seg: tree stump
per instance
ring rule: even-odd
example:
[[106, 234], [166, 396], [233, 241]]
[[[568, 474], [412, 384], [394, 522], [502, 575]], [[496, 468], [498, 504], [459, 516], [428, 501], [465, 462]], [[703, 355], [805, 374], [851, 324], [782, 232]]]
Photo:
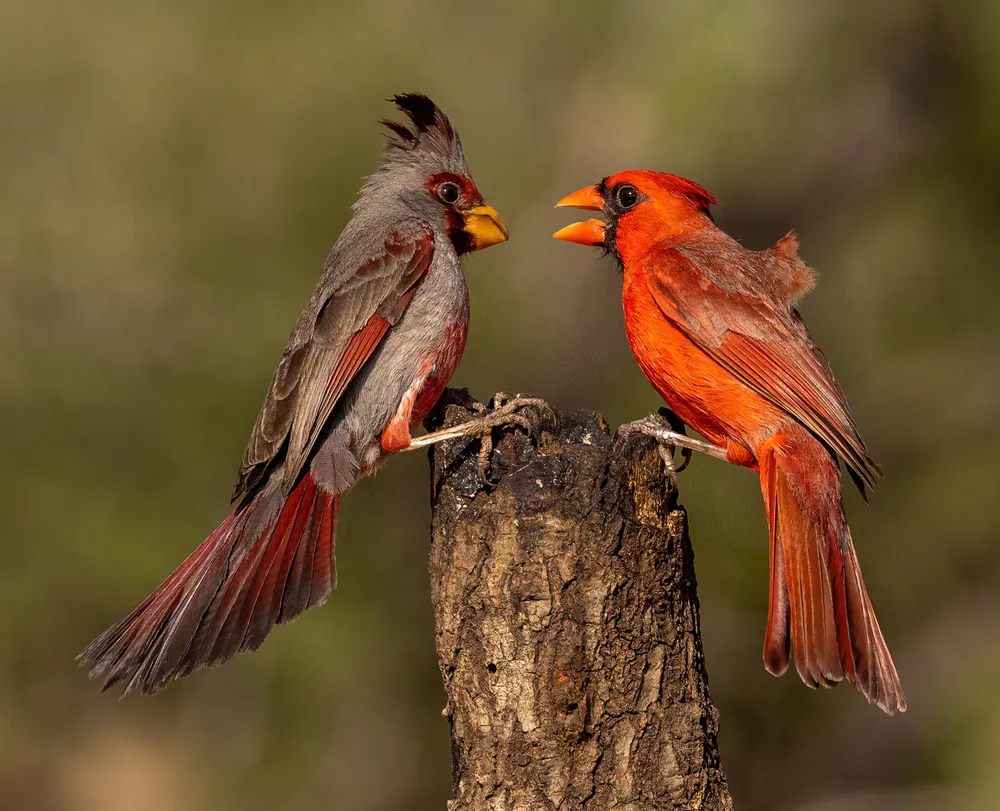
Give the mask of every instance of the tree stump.
[[[594, 412], [569, 412], [541, 425], [536, 439], [517, 427], [499, 432], [489, 471], [496, 486], [485, 485], [477, 470], [478, 440], [462, 439], [436, 446], [431, 452], [432, 537], [430, 571], [439, 661], [448, 700], [444, 713], [451, 722], [454, 794], [448, 811], [478, 811], [732, 809], [732, 804], [717, 748], [718, 715], [710, 700], [700, 633], [695, 574], [686, 520], [653, 441], [640, 437], [626, 441], [610, 438], [607, 422]], [[472, 418], [472, 412], [451, 404], [436, 416], [448, 426]]]

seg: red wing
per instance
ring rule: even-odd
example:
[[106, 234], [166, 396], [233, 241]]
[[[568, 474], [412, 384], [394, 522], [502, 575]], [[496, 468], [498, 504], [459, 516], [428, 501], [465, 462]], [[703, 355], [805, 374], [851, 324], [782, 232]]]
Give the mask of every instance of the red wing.
[[286, 469], [285, 484], [292, 487], [316, 441], [342, 395], [404, 311], [431, 262], [433, 253], [433, 233], [422, 222], [409, 229], [414, 235], [405, 239], [395, 232], [385, 241], [382, 254], [353, 265], [351, 272], [334, 256], [290, 339], [276, 371], [247, 446], [233, 500], [251, 493], [271, 464], [283, 452]]
[[[644, 263], [650, 290], [661, 311], [707, 353], [749, 387], [791, 415], [829, 446], [845, 463], [864, 494], [863, 483], [873, 487], [881, 472], [869, 455], [841, 391], [824, 356], [814, 344], [799, 315], [789, 302], [778, 302], [767, 294], [753, 273], [728, 274], [726, 267], [701, 267], [711, 260], [703, 249], [697, 252], [697, 265], [682, 247], [651, 251]], [[736, 274], [745, 282], [739, 290], [733, 282]]]
[[324, 406], [320, 412], [331, 409], [343, 393], [350, 382], [376, 348], [390, 327], [389, 321], [382, 316], [372, 315], [364, 326], [352, 336], [331, 376], [324, 399]]

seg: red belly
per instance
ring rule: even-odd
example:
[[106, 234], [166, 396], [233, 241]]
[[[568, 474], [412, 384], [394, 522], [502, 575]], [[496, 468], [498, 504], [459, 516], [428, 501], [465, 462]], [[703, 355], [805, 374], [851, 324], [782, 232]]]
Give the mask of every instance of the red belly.
[[411, 439], [411, 430], [419, 425], [436, 404], [460, 361], [465, 346], [467, 331], [466, 323], [462, 321], [455, 323], [445, 331], [445, 339], [439, 349], [429, 351], [424, 355], [418, 375], [406, 393], [380, 437], [380, 445], [384, 453], [393, 453], [404, 449], [409, 446]]
[[436, 404], [458, 366], [465, 348], [467, 336], [467, 324], [463, 322], [455, 322], [447, 329], [444, 343], [433, 363], [431, 371], [420, 390], [414, 405], [410, 424], [411, 428], [419, 425]]

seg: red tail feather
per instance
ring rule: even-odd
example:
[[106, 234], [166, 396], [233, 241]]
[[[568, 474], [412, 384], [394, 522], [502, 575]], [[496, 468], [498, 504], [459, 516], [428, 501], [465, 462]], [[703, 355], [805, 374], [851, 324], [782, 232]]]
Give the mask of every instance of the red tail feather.
[[900, 682], [867, 593], [844, 514], [836, 465], [828, 451], [814, 438], [804, 431], [777, 435], [760, 459], [760, 472], [771, 537], [771, 576], [770, 605], [764, 647], [765, 667], [776, 676], [786, 671], [792, 651], [800, 677], [808, 686], [830, 686], [845, 678], [888, 713], [907, 708]]
[[105, 631], [78, 658], [91, 668], [91, 676], [103, 680], [105, 689], [124, 681], [124, 695], [136, 689], [148, 694], [163, 688], [170, 680], [188, 675], [200, 666], [220, 664], [239, 652], [258, 648], [275, 623], [287, 622], [308, 608], [325, 602], [336, 581], [334, 547], [339, 496], [321, 490], [307, 474], [282, 503], [277, 494], [264, 491], [236, 510], [141, 604], [122, 621]]

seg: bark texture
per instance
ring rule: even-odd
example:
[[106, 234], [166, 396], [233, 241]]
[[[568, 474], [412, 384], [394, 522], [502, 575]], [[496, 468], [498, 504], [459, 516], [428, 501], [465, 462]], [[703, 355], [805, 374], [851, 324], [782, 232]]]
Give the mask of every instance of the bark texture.
[[[432, 542], [430, 566], [438, 655], [448, 700], [445, 711], [452, 728], [454, 795], [448, 811], [482, 811], [728, 809], [733, 807], [717, 749], [718, 716], [710, 700], [700, 635], [695, 576], [686, 520], [651, 439], [613, 440], [600, 414], [560, 413], [558, 423], [544, 423], [536, 442], [522, 429], [506, 429], [498, 439], [489, 469], [496, 487], [483, 485], [476, 467], [478, 440], [460, 440], [437, 446], [432, 455]], [[447, 426], [470, 418], [470, 412], [452, 404], [442, 415]]]

